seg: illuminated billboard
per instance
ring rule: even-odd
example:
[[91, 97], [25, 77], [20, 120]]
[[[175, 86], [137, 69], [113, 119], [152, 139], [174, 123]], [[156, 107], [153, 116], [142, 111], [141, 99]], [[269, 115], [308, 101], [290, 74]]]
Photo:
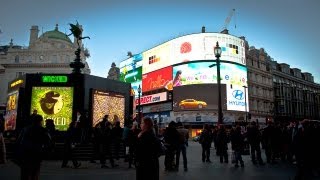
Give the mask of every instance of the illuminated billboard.
[[[241, 86], [234, 85], [232, 86], [228, 85], [227, 88], [227, 110], [241, 111], [245, 111], [249, 112], [249, 102], [248, 93], [248, 89]], [[245, 91], [246, 89], [246, 93]], [[246, 107], [247, 105], [247, 109]]]
[[66, 131], [69, 125], [72, 120], [73, 102], [73, 87], [32, 87], [31, 101], [31, 105], [30, 114], [31, 114], [33, 110], [37, 110], [38, 114], [42, 115], [44, 120], [49, 119], [53, 119], [56, 129], [62, 131]]
[[18, 106], [19, 92], [17, 91], [11, 92], [13, 93], [8, 94], [8, 98], [7, 102], [6, 113], [4, 119], [5, 117], [5, 131], [9, 131], [14, 130], [16, 129], [16, 125], [17, 113]]
[[212, 64], [212, 62], [197, 62], [193, 63], [189, 63], [176, 66], [173, 67], [173, 87], [186, 85], [197, 84], [205, 84], [216, 83], [216, 72], [217, 71], [212, 68], [208, 68], [210, 67], [208, 66]]
[[[209, 68], [209, 65], [215, 64], [215, 62], [190, 62], [190, 63], [179, 65], [173, 67], [173, 87], [186, 85], [197, 84], [204, 84], [217, 83], [217, 71], [216, 66]], [[220, 62], [220, 67], [221, 83], [226, 84], [231, 84], [241, 86], [247, 86], [247, 68], [244, 66], [236, 64]]]
[[143, 63], [143, 68], [142, 73], [144, 74], [163, 68], [172, 65], [172, 56], [173, 58], [172, 52], [172, 48], [171, 41], [169, 41], [149, 50], [142, 53], [143, 55], [143, 60], [142, 65]]
[[131, 87], [134, 93], [135, 97], [138, 97], [138, 92], [139, 84], [141, 89], [142, 87], [142, 81], [136, 81], [138, 82], [133, 82], [131, 83]]
[[125, 82], [131, 83], [134, 82], [141, 81], [142, 79], [142, 67], [138, 67], [140, 68], [136, 68], [129, 71], [124, 71], [120, 73], [120, 81]]
[[136, 54], [124, 61], [120, 62], [120, 71], [121, 73], [125, 71], [128, 71], [133, 70], [137, 68], [142, 66], [142, 54]]
[[[140, 105], [155, 103], [159, 102], [166, 101], [168, 96], [167, 93], [168, 92], [164, 92], [160, 93], [149, 95], [144, 96], [140, 97]], [[135, 101], [136, 105], [139, 105], [139, 99], [136, 99]]]
[[[196, 85], [192, 85], [175, 87], [173, 90], [173, 110], [176, 111], [180, 111], [193, 110], [197, 111], [206, 110], [217, 110], [218, 108], [218, 88], [216, 84], [198, 84]], [[222, 84], [221, 85], [221, 91], [222, 109], [226, 109], [226, 85]]]
[[169, 90], [172, 90], [172, 68], [171, 66], [169, 67], [163, 68], [159, 70], [146, 74], [142, 75], [142, 92], [145, 92], [158, 89], [165, 88]]
[[[145, 74], [162, 68], [181, 63], [185, 62], [203, 60], [215, 60], [216, 58], [214, 53], [214, 49], [218, 40], [222, 53], [220, 59], [224, 61], [234, 62], [239, 64], [246, 65], [245, 50], [245, 41], [237, 37], [228, 34], [214, 33], [199, 33], [197, 34], [192, 34], [176, 38], [155, 47], [142, 53], [143, 57], [142, 63], [143, 67], [142, 73]], [[123, 63], [124, 65], [129, 60], [124, 60]], [[122, 67], [120, 62], [120, 68]]]
[[105, 115], [108, 115], [108, 120], [112, 123], [117, 122], [115, 121], [120, 121], [121, 126], [123, 127], [124, 123], [125, 107], [125, 99], [123, 95], [116, 93], [97, 90], [93, 90], [92, 93], [92, 124], [94, 128], [102, 119]]

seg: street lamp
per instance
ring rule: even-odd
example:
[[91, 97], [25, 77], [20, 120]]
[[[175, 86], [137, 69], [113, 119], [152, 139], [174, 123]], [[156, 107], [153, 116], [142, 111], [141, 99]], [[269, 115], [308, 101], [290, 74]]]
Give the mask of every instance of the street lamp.
[[140, 123], [141, 122], [140, 117], [140, 109], [141, 103], [140, 105], [140, 100], [141, 88], [139, 83], [138, 92], [138, 116], [137, 121]]
[[218, 125], [223, 123], [222, 105], [221, 102], [221, 86], [220, 69], [220, 59], [222, 51], [220, 46], [219, 48], [219, 44], [217, 40], [216, 45], [216, 47], [214, 47], [214, 52], [216, 59], [216, 64], [213, 64], [209, 66], [210, 68], [216, 65], [217, 67], [217, 75], [218, 91]]
[[246, 124], [248, 120], [247, 105], [247, 96], [246, 98], [247, 95], [246, 90], [248, 87], [247, 86], [243, 86], [245, 94], [245, 120]]

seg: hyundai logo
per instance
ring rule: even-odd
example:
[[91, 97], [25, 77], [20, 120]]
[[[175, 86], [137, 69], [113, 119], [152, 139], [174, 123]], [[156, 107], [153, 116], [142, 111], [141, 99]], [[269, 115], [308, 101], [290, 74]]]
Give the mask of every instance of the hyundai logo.
[[240, 100], [244, 99], [244, 95], [243, 91], [239, 90], [234, 90], [232, 94], [235, 99]]

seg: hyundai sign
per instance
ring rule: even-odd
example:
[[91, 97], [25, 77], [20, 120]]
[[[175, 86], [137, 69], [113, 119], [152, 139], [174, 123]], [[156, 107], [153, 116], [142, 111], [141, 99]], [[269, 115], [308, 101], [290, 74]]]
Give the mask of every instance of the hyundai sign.
[[[227, 87], [227, 110], [242, 111], [246, 111], [246, 109], [248, 113], [249, 110], [248, 99], [248, 92], [245, 92], [245, 90], [247, 91], [248, 89], [241, 86], [232, 85], [228, 84]], [[246, 108], [245, 106], [247, 106], [247, 109]]]

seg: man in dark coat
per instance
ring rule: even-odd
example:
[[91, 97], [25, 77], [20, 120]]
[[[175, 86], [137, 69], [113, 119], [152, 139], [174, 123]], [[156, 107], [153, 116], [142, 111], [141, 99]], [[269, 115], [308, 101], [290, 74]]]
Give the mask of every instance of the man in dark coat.
[[262, 159], [261, 156], [261, 147], [260, 149], [261, 137], [262, 139], [260, 131], [255, 121], [252, 121], [250, 126], [248, 127], [247, 131], [247, 135], [248, 141], [250, 145], [251, 149], [251, 159], [253, 163], [253, 164], [257, 164], [257, 159], [259, 163], [261, 165], [263, 165], [264, 164]]
[[17, 150], [16, 155], [19, 160], [19, 165], [21, 169], [21, 180], [27, 179], [25, 180], [34, 179], [39, 179], [40, 169], [41, 164], [46, 148], [44, 147], [50, 147], [51, 142], [50, 136], [46, 130], [42, 125], [43, 117], [40, 115], [35, 115], [32, 121], [33, 121], [31, 125], [24, 128], [21, 132], [17, 140]]
[[205, 124], [202, 132], [200, 136], [199, 143], [201, 144], [202, 148], [202, 161], [205, 162], [211, 163], [210, 156], [210, 150], [213, 139], [213, 135], [209, 125], [207, 124]]

